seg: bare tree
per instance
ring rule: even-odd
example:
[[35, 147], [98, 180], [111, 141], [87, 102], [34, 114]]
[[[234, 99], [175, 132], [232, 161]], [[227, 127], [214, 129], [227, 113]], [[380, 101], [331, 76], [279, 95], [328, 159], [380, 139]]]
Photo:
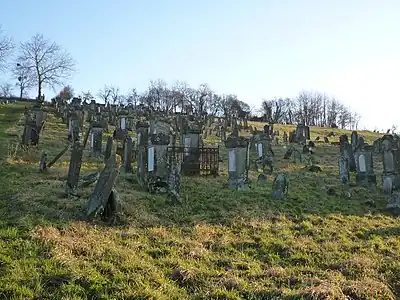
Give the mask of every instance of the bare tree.
[[107, 105], [111, 96], [111, 88], [109, 86], [105, 85], [104, 86], [104, 87], [98, 91], [98, 97], [104, 101], [105, 105]]
[[3, 97], [12, 97], [13, 95], [13, 85], [9, 83], [5, 83], [0, 85], [0, 96]]
[[81, 99], [82, 97], [83, 101], [90, 103], [93, 100], [95, 100], [94, 96], [92, 95], [90, 91], [84, 92], [82, 90], [81, 95]]
[[20, 64], [21, 63], [16, 63], [12, 69], [12, 74], [16, 77], [18, 82], [16, 84], [18, 87], [20, 95], [19, 96], [21, 100], [23, 96], [26, 96], [27, 92], [32, 89], [35, 85], [34, 77], [32, 75], [27, 67]]
[[14, 49], [14, 45], [11, 39], [12, 38], [10, 38], [3, 34], [3, 32], [0, 25], [0, 70], [3, 70], [7, 68], [7, 59], [11, 54], [12, 50]]
[[125, 99], [126, 103], [134, 106], [135, 107], [136, 107], [139, 101], [139, 96], [136, 89], [134, 88], [132, 88], [125, 97]]
[[41, 97], [42, 93], [42, 89], [44, 86], [48, 86], [54, 89], [58, 86], [62, 85], [64, 80], [68, 79], [75, 70], [75, 62], [67, 51], [63, 49], [59, 45], [44, 38], [42, 34], [37, 34], [28, 41], [20, 44], [20, 53], [18, 57], [18, 60], [25, 69], [32, 75], [38, 88], [38, 97]]
[[111, 86], [110, 89], [110, 96], [112, 100], [112, 102], [115, 106], [116, 103], [119, 103], [121, 96], [119, 88], [115, 86]]

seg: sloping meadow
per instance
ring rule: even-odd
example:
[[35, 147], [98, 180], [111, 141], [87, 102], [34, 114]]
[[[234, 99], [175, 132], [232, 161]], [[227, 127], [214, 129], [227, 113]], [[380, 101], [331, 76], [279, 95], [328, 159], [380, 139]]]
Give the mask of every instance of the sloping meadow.
[[[250, 190], [234, 191], [227, 188], [226, 151], [221, 147], [223, 159], [220, 175], [216, 178], [182, 177], [181, 190], [182, 204], [170, 204], [163, 195], [151, 195], [121, 176], [118, 180], [116, 188], [121, 197], [123, 211], [117, 223], [106, 224], [97, 220], [89, 222], [84, 217], [87, 202], [94, 186], [82, 188], [79, 197], [65, 197], [64, 192], [70, 152], [66, 153], [47, 173], [38, 172], [40, 154], [44, 149], [52, 158], [67, 145], [67, 126], [49, 113], [38, 149], [23, 151], [17, 147], [18, 139], [15, 135], [22, 133], [22, 106], [9, 105], [0, 107], [1, 170], [0, 233], [0, 299], [262, 299], [393, 299], [400, 296], [400, 227], [399, 219], [385, 213], [386, 199], [379, 191], [373, 193], [361, 187], [351, 187], [350, 195], [344, 194], [338, 178], [337, 158], [338, 146], [317, 144], [316, 160], [323, 170], [320, 174], [304, 170], [304, 163], [295, 164], [282, 158], [286, 150], [283, 145], [274, 146], [276, 172], [286, 172], [290, 178], [289, 197], [282, 202], [271, 198], [272, 176], [265, 185], [256, 185], [256, 172], [250, 171], [252, 182]], [[81, 174], [102, 170], [103, 164], [101, 160], [90, 159], [85, 152]], [[326, 136], [326, 129], [312, 128], [312, 138]], [[374, 138], [373, 134], [360, 132], [370, 143]], [[377, 175], [381, 173], [380, 159], [376, 159]], [[210, 136], [208, 142], [214, 143], [217, 138]], [[253, 125], [262, 128], [262, 123]]]

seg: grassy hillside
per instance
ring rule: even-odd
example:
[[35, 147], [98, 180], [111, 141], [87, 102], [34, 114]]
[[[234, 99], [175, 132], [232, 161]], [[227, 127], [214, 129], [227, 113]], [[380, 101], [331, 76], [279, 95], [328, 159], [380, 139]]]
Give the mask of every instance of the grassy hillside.
[[[271, 178], [265, 186], [252, 185], [250, 190], [237, 192], [227, 189], [226, 156], [219, 178], [182, 178], [181, 192], [183, 203], [179, 205], [167, 204], [163, 196], [152, 196], [120, 177], [116, 186], [123, 202], [124, 215], [121, 224], [111, 225], [84, 222], [83, 213], [93, 186], [82, 189], [80, 198], [64, 198], [65, 181], [68, 168], [69, 152], [45, 174], [38, 172], [40, 151], [46, 150], [51, 158], [66, 145], [67, 127], [50, 113], [40, 141], [39, 149], [24, 152], [16, 147], [18, 141], [14, 134], [22, 134], [22, 105], [0, 106], [0, 299], [347, 299], [395, 299], [400, 297], [400, 220], [385, 213], [386, 199], [380, 192], [372, 193], [363, 188], [351, 187], [350, 198], [344, 196], [338, 177], [337, 158], [339, 150], [337, 146], [319, 144], [316, 155], [323, 172], [318, 174], [304, 171], [302, 165], [283, 160], [284, 146], [273, 146], [277, 159], [275, 166], [277, 171], [288, 172], [290, 180], [289, 199], [278, 201], [271, 198]], [[85, 153], [82, 174], [102, 169], [102, 162], [91, 159]], [[339, 130], [312, 128], [312, 138], [326, 135], [327, 131], [343, 132]], [[373, 133], [359, 132], [370, 142], [376, 138]], [[378, 157], [375, 162], [378, 179], [381, 173], [381, 163]], [[209, 137], [207, 143], [215, 143], [217, 138]], [[289, 130], [288, 126], [278, 126], [278, 130]], [[254, 181], [257, 174], [251, 172], [250, 176]], [[261, 129], [262, 123], [254, 125]]]

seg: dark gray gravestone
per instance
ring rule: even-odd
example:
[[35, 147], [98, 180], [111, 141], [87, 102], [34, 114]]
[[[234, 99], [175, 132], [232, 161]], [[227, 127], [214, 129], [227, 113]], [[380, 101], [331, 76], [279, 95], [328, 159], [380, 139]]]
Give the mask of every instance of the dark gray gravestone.
[[343, 184], [347, 184], [349, 182], [350, 178], [349, 168], [348, 164], [348, 160], [346, 156], [342, 153], [339, 157], [339, 172], [340, 178]]
[[41, 172], [45, 171], [47, 168], [47, 154], [48, 153], [44, 152], [41, 154], [40, 161], [40, 165], [39, 167]]
[[289, 183], [288, 179], [285, 174], [283, 174], [281, 173], [276, 176], [273, 182], [272, 191], [272, 196], [274, 199], [283, 200], [285, 199], [285, 196], [287, 196], [289, 188]]
[[106, 163], [111, 156], [112, 151], [113, 147], [113, 137], [111, 136], [110, 135], [107, 139], [106, 147], [104, 157], [104, 162]]
[[103, 129], [101, 127], [93, 126], [91, 132], [91, 144], [90, 142], [91, 150], [91, 156], [94, 157], [100, 157], [102, 153], [102, 131]]
[[132, 159], [133, 145], [133, 141], [131, 137], [129, 136], [127, 136], [126, 140], [125, 138], [124, 152], [123, 159], [124, 157], [123, 164], [123, 168], [125, 173], [131, 173], [132, 171]]
[[76, 141], [73, 146], [71, 156], [66, 186], [66, 193], [69, 195], [77, 195], [79, 180], [80, 171], [82, 162], [83, 148], [79, 141]]
[[117, 212], [118, 199], [114, 186], [118, 175], [118, 171], [117, 167], [115, 154], [113, 154], [107, 162], [104, 168], [100, 174], [99, 178], [92, 194], [90, 198], [88, 207], [87, 212], [87, 216], [91, 217], [95, 217], [99, 215], [103, 216], [113, 214]]

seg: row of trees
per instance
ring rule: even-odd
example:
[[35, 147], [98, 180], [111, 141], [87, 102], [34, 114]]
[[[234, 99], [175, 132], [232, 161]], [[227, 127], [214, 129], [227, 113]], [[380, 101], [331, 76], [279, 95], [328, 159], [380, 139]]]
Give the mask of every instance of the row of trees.
[[351, 110], [342, 103], [337, 100], [319, 92], [302, 91], [296, 98], [282, 98], [267, 100], [263, 100], [261, 107], [262, 113], [266, 121], [276, 123], [284, 123], [288, 124], [303, 123], [313, 126], [330, 127], [337, 127], [353, 129], [357, 128], [361, 117], [358, 113]]
[[[302, 92], [295, 98], [284, 98], [264, 100], [259, 111], [252, 110], [247, 103], [232, 94], [222, 95], [213, 92], [207, 84], [202, 84], [196, 88], [190, 86], [186, 83], [180, 81], [170, 86], [162, 79], [151, 81], [146, 91], [140, 93], [134, 88], [124, 94], [118, 87], [106, 85], [93, 95], [90, 91], [82, 92], [79, 96], [88, 102], [96, 98], [105, 103], [139, 105], [150, 110], [156, 110], [164, 112], [189, 111], [199, 115], [208, 114], [229, 118], [233, 116], [242, 117], [246, 116], [250, 118], [260, 114], [264, 121], [276, 123], [286, 123], [291, 124], [303, 122], [309, 125], [349, 128], [356, 128], [360, 119], [359, 115], [347, 108], [338, 101], [319, 92]], [[0, 70], [10, 69], [15, 80], [15, 84], [7, 83], [0, 85], [0, 96], [9, 97], [13, 95], [14, 87], [17, 86], [21, 98], [34, 88], [37, 88], [37, 96], [41, 97], [43, 87], [55, 88], [61, 86], [75, 70], [75, 63], [70, 54], [57, 44], [44, 38], [42, 34], [37, 34], [27, 41], [21, 43], [17, 49], [13, 41], [0, 30]], [[69, 101], [74, 95], [74, 90], [69, 86], [65, 86], [55, 98], [64, 101]]]
[[69, 53], [56, 43], [46, 39], [40, 34], [33, 36], [30, 40], [20, 43], [19, 48], [15, 45], [10, 37], [6, 36], [0, 27], [0, 71], [10, 70], [15, 80], [15, 84], [6, 83], [2, 83], [0, 89], [0, 96], [10, 97], [16, 85], [19, 91], [19, 95], [22, 99], [32, 88], [37, 87], [37, 97], [42, 96], [42, 89], [46, 86], [54, 89], [63, 84], [64, 80], [68, 79], [75, 70], [75, 62]]

